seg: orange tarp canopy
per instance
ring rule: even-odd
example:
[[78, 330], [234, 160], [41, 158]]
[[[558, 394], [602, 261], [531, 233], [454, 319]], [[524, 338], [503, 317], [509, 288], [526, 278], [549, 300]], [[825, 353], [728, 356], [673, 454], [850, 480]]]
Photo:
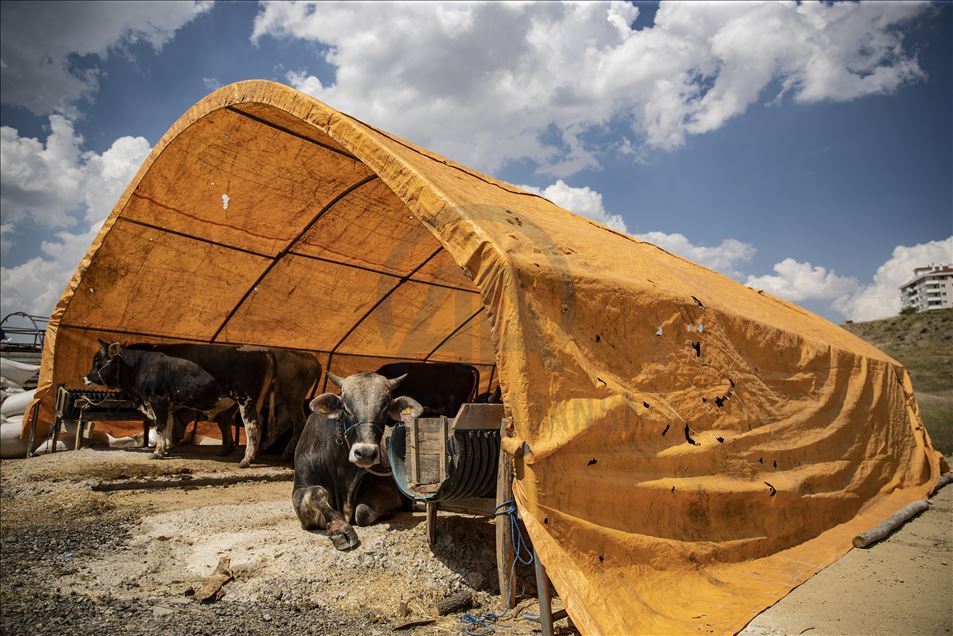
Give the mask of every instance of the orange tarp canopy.
[[940, 458], [923, 427], [908, 375], [901, 365], [867, 343], [798, 306], [770, 296], [371, 127], [280, 84], [250, 80], [218, 89], [181, 116], [153, 150], [103, 226], [51, 317], [40, 375], [41, 421], [51, 420], [52, 387], [76, 384], [87, 370], [98, 339], [243, 343], [308, 350], [337, 375], [373, 369], [390, 360], [460, 361], [478, 365], [485, 389], [499, 381], [516, 433], [510, 449], [526, 445], [517, 467], [516, 498], [534, 545], [576, 624], [586, 633], [731, 632], [850, 548], [851, 537], [928, 492], [938, 479]]

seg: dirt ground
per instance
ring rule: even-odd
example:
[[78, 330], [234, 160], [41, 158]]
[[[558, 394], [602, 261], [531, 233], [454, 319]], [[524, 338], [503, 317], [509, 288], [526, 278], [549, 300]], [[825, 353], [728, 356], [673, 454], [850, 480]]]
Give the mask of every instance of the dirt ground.
[[[405, 620], [429, 617], [433, 603], [463, 589], [472, 591], [480, 605], [471, 614], [502, 613], [497, 588], [494, 525], [483, 517], [440, 513], [436, 546], [428, 547], [424, 512], [406, 513], [373, 527], [356, 529], [363, 544], [351, 552], [337, 552], [325, 535], [302, 531], [291, 506], [291, 468], [279, 465], [238, 469], [236, 460], [220, 460], [211, 454], [155, 461], [144, 451], [86, 449], [0, 463], [0, 631], [4, 634], [57, 633], [234, 634], [248, 633], [383, 634]], [[492, 623], [502, 633], [531, 634], [534, 626], [522, 615], [538, 612], [531, 566], [518, 581], [518, 607]], [[224, 595], [215, 603], [201, 604], [192, 597], [222, 557], [229, 557], [234, 579], [223, 587]], [[417, 629], [418, 633], [460, 632], [465, 626], [458, 613]], [[407, 602], [409, 617], [398, 617], [400, 602]], [[575, 633], [562, 620], [558, 634]], [[213, 483], [237, 479], [248, 481], [230, 484]]]
[[[380, 525], [357, 529], [363, 544], [352, 552], [338, 553], [324, 535], [302, 532], [291, 507], [291, 470], [282, 465], [260, 465], [241, 472], [235, 460], [222, 460], [208, 454], [154, 461], [143, 451], [86, 449], [30, 459], [0, 461], [0, 631], [4, 634], [58, 633], [221, 634], [299, 633], [386, 634], [404, 620], [429, 617], [432, 603], [462, 589], [472, 591], [480, 605], [472, 614], [500, 613], [492, 522], [481, 517], [440, 513], [437, 545], [428, 547], [423, 512], [406, 513]], [[793, 634], [941, 634], [953, 632], [953, 488], [949, 487], [932, 500], [932, 508], [885, 542], [868, 550], [854, 550], [760, 615], [741, 633], [750, 636]], [[519, 607], [489, 624], [502, 634], [532, 634], [534, 626], [523, 614], [537, 612], [533, 575], [525, 571], [518, 584]], [[222, 557], [229, 557], [235, 578], [223, 587], [224, 595], [216, 603], [200, 604], [193, 596]], [[466, 626], [459, 613], [407, 631], [414, 633], [461, 633]], [[575, 633], [564, 620], [556, 623], [558, 634]], [[398, 617], [400, 602], [407, 602], [410, 617]]]

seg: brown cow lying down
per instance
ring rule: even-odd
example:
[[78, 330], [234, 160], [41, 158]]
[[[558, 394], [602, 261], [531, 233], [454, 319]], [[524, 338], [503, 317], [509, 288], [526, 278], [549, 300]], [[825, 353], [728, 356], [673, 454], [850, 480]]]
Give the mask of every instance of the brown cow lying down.
[[386, 426], [393, 420], [409, 417], [419, 417], [424, 408], [411, 397], [392, 398], [391, 393], [406, 376], [391, 380], [374, 373], [357, 373], [344, 379], [329, 373], [328, 378], [341, 389], [341, 395], [326, 393], [318, 396], [310, 402], [312, 411], [296, 448], [294, 484], [292, 501], [302, 527], [307, 530], [326, 530], [336, 548], [342, 550], [359, 546], [359, 539], [351, 524], [365, 526], [390, 516], [403, 507], [408, 500], [400, 493], [390, 476], [374, 474], [374, 466], [380, 463], [381, 440]]

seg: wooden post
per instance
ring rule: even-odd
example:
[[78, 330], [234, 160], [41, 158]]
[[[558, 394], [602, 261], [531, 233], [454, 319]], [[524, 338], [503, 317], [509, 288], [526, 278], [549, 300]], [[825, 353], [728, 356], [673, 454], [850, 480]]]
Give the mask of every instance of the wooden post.
[[436, 537], [436, 526], [438, 506], [437, 502], [427, 502], [425, 505], [426, 512], [427, 528], [428, 543], [431, 547], [434, 546]]
[[[506, 610], [515, 607], [515, 582], [510, 580], [515, 555], [509, 515], [501, 514], [498, 507], [495, 523], [496, 527], [496, 542], [498, 577], [500, 593]], [[498, 478], [496, 502], [498, 506], [513, 499], [512, 483], [514, 474], [512, 457], [501, 449], [499, 459]], [[505, 430], [500, 432], [505, 435]]]
[[55, 418], [53, 428], [51, 434], [51, 441], [50, 446], [48, 450], [48, 454], [56, 453], [56, 441], [58, 437], [61, 425], [61, 421], [59, 418]]
[[33, 451], [40, 403], [38, 401], [34, 407], [32, 413], [25, 458], [29, 458]]
[[84, 423], [81, 415], [77, 422], [76, 429], [74, 444], [74, 450], [79, 450], [81, 446], [81, 442]]

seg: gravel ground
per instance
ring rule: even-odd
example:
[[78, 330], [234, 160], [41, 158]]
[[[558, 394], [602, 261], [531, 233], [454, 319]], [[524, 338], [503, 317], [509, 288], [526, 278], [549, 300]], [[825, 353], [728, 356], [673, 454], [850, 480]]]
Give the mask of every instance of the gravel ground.
[[[386, 634], [405, 619], [428, 617], [431, 604], [462, 589], [472, 592], [482, 612], [500, 612], [492, 523], [478, 517], [440, 513], [437, 545], [428, 547], [423, 512], [407, 513], [376, 526], [357, 529], [363, 545], [347, 553], [336, 552], [326, 536], [301, 530], [290, 504], [290, 470], [281, 466], [257, 466], [241, 472], [234, 463], [200, 456], [154, 461], [143, 452], [82, 450], [23, 460], [0, 461], [0, 630], [4, 634], [61, 633], [206, 634], [285, 633]], [[516, 610], [495, 625], [500, 632], [531, 635], [534, 626], [522, 618], [523, 612], [537, 612], [531, 569], [519, 579], [520, 601]], [[192, 597], [222, 557], [229, 557], [234, 577], [217, 603], [201, 604]], [[462, 631], [460, 615], [452, 615], [416, 629], [417, 633]], [[190, 486], [213, 479], [233, 479], [237, 473], [253, 481], [228, 485]], [[403, 600], [411, 615], [400, 619], [397, 609]], [[143, 488], [102, 492], [94, 489], [115, 486]], [[575, 633], [561, 620], [559, 634]], [[162, 482], [175, 487], [144, 489]]]

